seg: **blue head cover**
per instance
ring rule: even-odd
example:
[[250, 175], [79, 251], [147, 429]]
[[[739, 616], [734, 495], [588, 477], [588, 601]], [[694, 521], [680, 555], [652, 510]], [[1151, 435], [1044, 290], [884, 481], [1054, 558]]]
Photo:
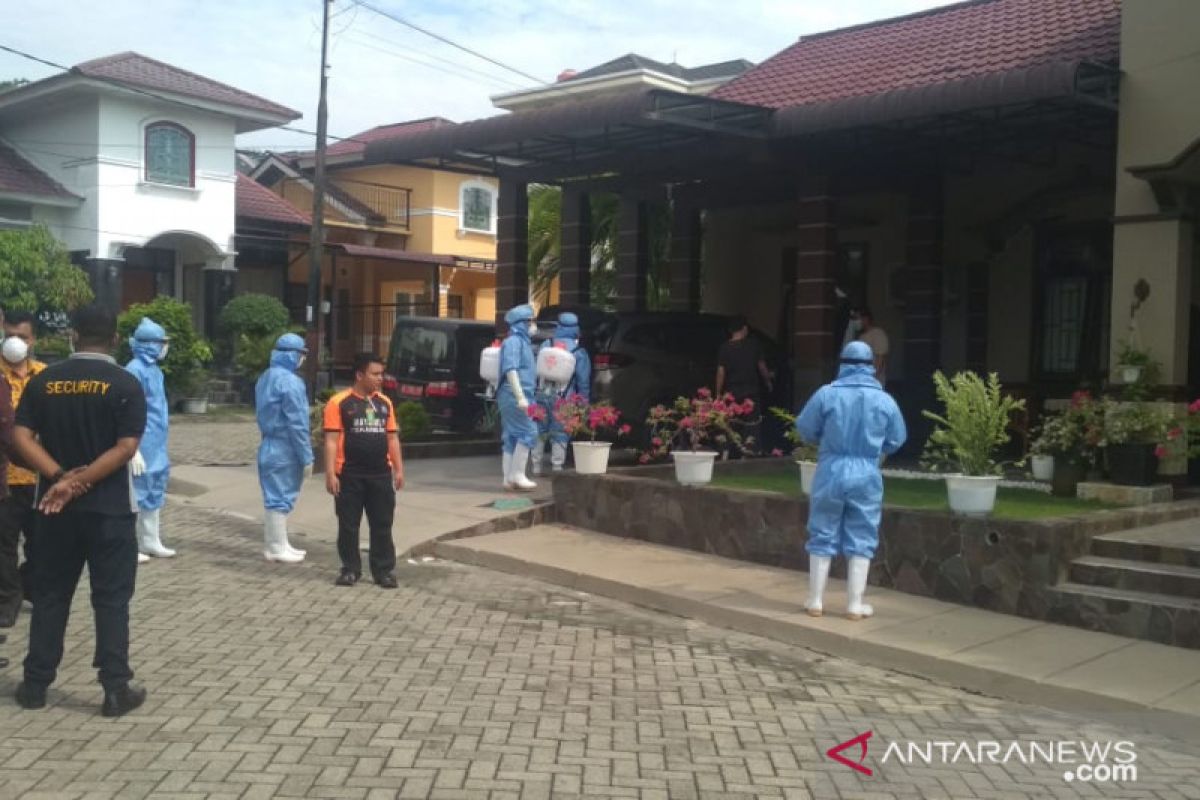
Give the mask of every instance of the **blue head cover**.
[[528, 328], [528, 323], [533, 320], [535, 315], [532, 307], [528, 304], [523, 304], [514, 307], [507, 312], [505, 316], [505, 321], [509, 327], [509, 335], [514, 334], [526, 339], [530, 339], [530, 334]]
[[557, 328], [555, 332], [555, 338], [568, 339], [578, 339], [580, 335], [579, 321], [577, 315], [571, 312], [564, 312], [559, 315]]
[[164, 328], [148, 317], [144, 317], [135, 330], [133, 335], [129, 340], [129, 344], [135, 357], [147, 364], [152, 364], [158, 361], [163, 345], [169, 339]]
[[299, 368], [301, 360], [308, 350], [302, 337], [292, 333], [287, 333], [278, 338], [272, 353], [270, 363], [271, 367], [282, 367], [294, 372]]
[[855, 341], [847, 344], [841, 354], [840, 360], [839, 379], [855, 375], [861, 375], [874, 376], [875, 372], [873, 351], [865, 342]]

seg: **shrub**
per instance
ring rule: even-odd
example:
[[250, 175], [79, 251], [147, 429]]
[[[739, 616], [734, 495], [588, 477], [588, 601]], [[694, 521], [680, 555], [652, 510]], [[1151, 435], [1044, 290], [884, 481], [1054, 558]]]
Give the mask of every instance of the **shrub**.
[[250, 293], [233, 298], [220, 312], [217, 323], [219, 333], [236, 341], [242, 334], [254, 337], [258, 337], [273, 333], [277, 335], [288, 328], [290, 321], [289, 311], [277, 298], [268, 295]]
[[923, 462], [930, 467], [955, 471], [968, 476], [986, 476], [1000, 474], [1002, 465], [995, 458], [998, 451], [1010, 441], [1009, 427], [1011, 414], [1024, 408], [1024, 402], [1003, 394], [997, 373], [991, 373], [986, 381], [973, 372], [961, 372], [948, 379], [939, 371], [933, 375], [937, 396], [944, 406], [944, 415], [939, 415], [927, 410], [922, 414], [937, 424], [926, 445]]
[[431, 427], [431, 422], [428, 414], [420, 403], [409, 401], [405, 401], [394, 407], [401, 438], [408, 439], [419, 437], [429, 431]]
[[168, 357], [161, 364], [168, 393], [177, 394], [185, 389], [180, 382], [190, 380], [190, 375], [211, 361], [213, 356], [211, 346], [195, 330], [192, 319], [192, 311], [189, 305], [169, 297], [160, 296], [148, 303], [133, 305], [118, 317], [119, 350], [117, 358], [122, 363], [126, 363], [133, 357], [128, 341], [142, 319], [147, 316], [163, 327], [170, 338]]
[[93, 296], [87, 273], [71, 263], [66, 249], [40, 224], [24, 230], [0, 230], [0, 296], [6, 309], [27, 311], [41, 314], [70, 311], [91, 301]]

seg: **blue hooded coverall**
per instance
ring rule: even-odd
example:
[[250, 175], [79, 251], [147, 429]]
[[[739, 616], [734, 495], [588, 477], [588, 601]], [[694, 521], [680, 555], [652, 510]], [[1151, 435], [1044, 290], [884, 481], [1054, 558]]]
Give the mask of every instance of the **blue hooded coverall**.
[[868, 344], [855, 341], [843, 348], [838, 379], [818, 390], [805, 406], [796, 420], [796, 429], [805, 441], [820, 444], [818, 466], [812, 485], [806, 549], [810, 555], [832, 557], [841, 554], [872, 559], [877, 548], [883, 495], [883, 483], [879, 463], [881, 453], [892, 455], [904, 444], [907, 436], [905, 424], [899, 408], [874, 377], [873, 354]]
[[539, 398], [539, 402], [546, 410], [546, 419], [540, 424], [540, 434], [548, 435], [552, 442], [566, 443], [571, 439], [560, 424], [554, 417], [554, 406], [559, 397], [568, 397], [573, 394], [581, 395], [585, 401], [590, 401], [591, 364], [589, 354], [579, 344], [580, 333], [578, 317], [572, 312], [563, 312], [559, 317], [554, 339], [544, 346], [556, 346], [560, 344], [575, 356], [575, 368], [573, 378], [561, 392], [543, 393]]
[[311, 443], [309, 408], [305, 383], [296, 373], [305, 354], [305, 342], [299, 335], [288, 333], [279, 338], [272, 353], [269, 367], [260, 377], [256, 385], [256, 416], [262, 438], [257, 459], [260, 485], [266, 510], [290, 513], [293, 509], [302, 485], [305, 469], [314, 459]]
[[501, 417], [503, 453], [512, 453], [519, 443], [532, 450], [535, 446], [538, 433], [537, 426], [524, 409], [519, 408], [516, 397], [508, 383], [507, 373], [516, 369], [522, 391], [529, 403], [535, 402], [536, 374], [536, 365], [531, 343], [529, 324], [534, 318], [533, 308], [526, 303], [513, 308], [505, 316], [509, 331], [501, 346], [500, 359], [500, 382], [497, 392], [497, 402]]
[[138, 448], [146, 464], [144, 473], [132, 478], [139, 510], [149, 511], [162, 508], [169, 478], [168, 433], [168, 402], [164, 386], [164, 376], [158, 362], [167, 339], [166, 330], [149, 318], [143, 318], [128, 341], [134, 356], [125, 368], [139, 380], [146, 398], [147, 415], [145, 429]]

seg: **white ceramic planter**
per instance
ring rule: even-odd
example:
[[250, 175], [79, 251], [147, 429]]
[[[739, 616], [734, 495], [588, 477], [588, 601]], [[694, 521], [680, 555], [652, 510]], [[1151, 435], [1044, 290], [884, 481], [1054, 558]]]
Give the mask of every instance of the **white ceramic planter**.
[[998, 476], [975, 477], [971, 476], [945, 476], [951, 512], [964, 515], [988, 515], [994, 510], [997, 488], [1002, 479]]
[[1133, 384], [1137, 383], [1141, 376], [1142, 371], [1142, 367], [1138, 366], [1119, 366], [1122, 382], [1126, 384]]
[[672, 453], [677, 481], [684, 485], [703, 485], [711, 483], [714, 463], [718, 454], [714, 452], [700, 451], [678, 451]]
[[807, 496], [811, 496], [814, 477], [817, 469], [817, 463], [808, 461], [797, 461], [799, 468], [802, 493]]
[[206, 398], [194, 398], [192, 399], [184, 399], [182, 402], [182, 410], [184, 414], [201, 415], [207, 413], [208, 401]]
[[607, 442], [574, 441], [572, 445], [575, 469], [578, 474], [606, 474], [612, 444]]
[[1047, 455], [1033, 455], [1031, 458], [1031, 469], [1034, 480], [1045, 482], [1049, 482], [1053, 479], [1054, 464], [1054, 460], [1053, 456]]

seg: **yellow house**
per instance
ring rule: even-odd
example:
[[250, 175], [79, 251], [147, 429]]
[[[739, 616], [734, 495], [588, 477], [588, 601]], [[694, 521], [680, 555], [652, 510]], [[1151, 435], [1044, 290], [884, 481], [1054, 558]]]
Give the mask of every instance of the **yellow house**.
[[[495, 317], [495, 266], [498, 181], [494, 177], [403, 165], [363, 165], [366, 143], [381, 138], [393, 138], [455, 125], [446, 119], [430, 118], [373, 128], [331, 145], [327, 151], [326, 225], [323, 282], [325, 342], [337, 365], [345, 365], [356, 351], [371, 350], [386, 354], [396, 316], [407, 315], [451, 317], [492, 321]], [[250, 172], [251, 177], [298, 209], [311, 210], [315, 154], [307, 153], [269, 154]], [[285, 302], [300, 321], [305, 313], [309, 264], [306, 241], [292, 246], [286, 270]]]

